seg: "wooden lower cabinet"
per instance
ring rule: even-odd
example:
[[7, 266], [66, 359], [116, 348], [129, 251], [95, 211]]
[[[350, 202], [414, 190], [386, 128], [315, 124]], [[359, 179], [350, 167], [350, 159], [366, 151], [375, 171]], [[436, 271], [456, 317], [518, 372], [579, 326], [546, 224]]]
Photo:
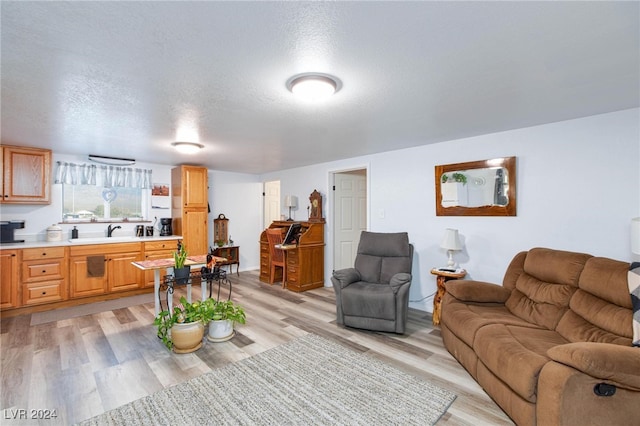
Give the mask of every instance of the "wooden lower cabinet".
[[142, 282], [143, 271], [132, 265], [132, 262], [144, 260], [139, 250], [138, 252], [120, 253], [107, 256], [108, 262], [107, 266], [108, 274], [108, 280], [107, 291], [111, 292], [131, 290], [139, 288]]
[[0, 309], [5, 309], [16, 308], [20, 306], [19, 289], [19, 276], [18, 263], [20, 252], [19, 250], [0, 250]]
[[[266, 241], [260, 241], [260, 265], [259, 280], [263, 282], [269, 282], [270, 276], [270, 255], [269, 246]], [[276, 268], [277, 278], [273, 281], [282, 281], [282, 272], [281, 268]]]
[[95, 277], [89, 277], [87, 274], [88, 266], [87, 255], [81, 256], [73, 256], [70, 260], [70, 297], [74, 298], [98, 295], [106, 293], [107, 285], [107, 277], [106, 272], [103, 276]]
[[31, 305], [48, 303], [67, 300], [68, 296], [67, 274], [68, 270], [68, 258], [65, 247], [47, 247], [43, 248], [32, 248], [22, 250], [22, 261], [21, 265], [22, 279], [22, 304], [26, 306]]
[[43, 305], [51, 304], [51, 309], [75, 305], [74, 299], [86, 298], [78, 304], [118, 297], [127, 293], [136, 294], [146, 292], [154, 286], [154, 271], [144, 271], [134, 266], [132, 262], [146, 260], [171, 258], [176, 249], [178, 240], [174, 239], [166, 240], [153, 239], [153, 241], [119, 243], [95, 245], [47, 246], [38, 248], [8, 249], [0, 249], [0, 311], [7, 311], [8, 315], [18, 315], [23, 312], [40, 311], [48, 309]]
[[[286, 276], [288, 289], [294, 291], [299, 292], [324, 286], [324, 273], [323, 269], [324, 263], [324, 245], [318, 246], [306, 246], [293, 250], [287, 250], [286, 257], [286, 261], [287, 271]], [[322, 268], [318, 267], [319, 264]]]
[[[141, 243], [124, 243], [116, 244], [72, 247], [70, 261], [70, 298], [100, 295], [107, 293], [131, 290], [141, 288], [143, 280], [143, 271], [133, 266], [131, 262], [143, 260], [141, 248]], [[97, 265], [91, 263], [100, 261], [102, 256], [104, 264], [102, 270], [94, 268]]]

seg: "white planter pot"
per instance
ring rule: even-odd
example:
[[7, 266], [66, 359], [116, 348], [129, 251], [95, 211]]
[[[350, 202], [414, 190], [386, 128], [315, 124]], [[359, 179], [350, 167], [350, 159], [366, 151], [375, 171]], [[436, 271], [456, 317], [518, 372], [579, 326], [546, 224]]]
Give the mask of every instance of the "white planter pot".
[[232, 338], [234, 334], [233, 321], [229, 320], [213, 320], [209, 322], [208, 340], [214, 342], [220, 342], [228, 340]]

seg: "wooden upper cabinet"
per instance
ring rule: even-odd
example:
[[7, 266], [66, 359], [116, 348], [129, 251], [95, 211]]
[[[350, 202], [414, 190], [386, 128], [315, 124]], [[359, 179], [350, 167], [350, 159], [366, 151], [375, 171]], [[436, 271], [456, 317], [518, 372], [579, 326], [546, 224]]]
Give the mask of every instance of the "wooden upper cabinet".
[[174, 235], [181, 235], [187, 251], [190, 255], [208, 254], [208, 172], [206, 168], [202, 167], [183, 165], [172, 169], [172, 205], [173, 231]]
[[3, 145], [1, 151], [2, 159], [2, 196], [0, 202], [4, 203], [27, 204], [51, 204], [51, 150]]
[[206, 168], [193, 166], [180, 166], [172, 169], [172, 195], [174, 198], [174, 208], [208, 208], [208, 172]]

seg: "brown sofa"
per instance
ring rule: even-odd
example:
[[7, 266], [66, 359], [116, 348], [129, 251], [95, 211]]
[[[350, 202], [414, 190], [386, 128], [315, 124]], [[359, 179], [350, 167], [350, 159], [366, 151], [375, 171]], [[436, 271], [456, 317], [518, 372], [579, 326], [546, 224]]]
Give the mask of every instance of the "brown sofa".
[[640, 348], [632, 346], [632, 304], [627, 285], [628, 263], [584, 254], [541, 248], [535, 248], [516, 255], [508, 267], [501, 286], [484, 282], [465, 280], [447, 282], [442, 307], [441, 330], [445, 346], [517, 425], [621, 425], [640, 424]]

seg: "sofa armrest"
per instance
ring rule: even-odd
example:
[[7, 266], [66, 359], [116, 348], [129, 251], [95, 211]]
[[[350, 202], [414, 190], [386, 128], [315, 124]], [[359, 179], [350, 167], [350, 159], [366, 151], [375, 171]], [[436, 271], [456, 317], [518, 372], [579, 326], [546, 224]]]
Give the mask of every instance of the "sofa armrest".
[[511, 294], [511, 290], [495, 284], [485, 282], [469, 280], [451, 280], [446, 283], [446, 291], [458, 300], [466, 302], [495, 303], [505, 303]]
[[333, 272], [333, 281], [335, 285], [336, 281], [339, 284], [340, 288], [344, 288], [349, 285], [355, 282], [360, 281], [360, 275], [358, 271], [354, 268], [348, 268], [339, 270]]
[[399, 289], [400, 288], [404, 285], [411, 282], [412, 278], [412, 275], [408, 273], [395, 273], [397, 274], [393, 275], [389, 283], [389, 284], [392, 288], [395, 294], [396, 293], [397, 293]]
[[547, 350], [547, 355], [553, 360], [571, 367], [592, 377], [614, 383], [618, 386], [629, 390], [640, 391], [640, 348], [628, 347], [615, 344], [587, 342], [579, 342], [560, 345]]

